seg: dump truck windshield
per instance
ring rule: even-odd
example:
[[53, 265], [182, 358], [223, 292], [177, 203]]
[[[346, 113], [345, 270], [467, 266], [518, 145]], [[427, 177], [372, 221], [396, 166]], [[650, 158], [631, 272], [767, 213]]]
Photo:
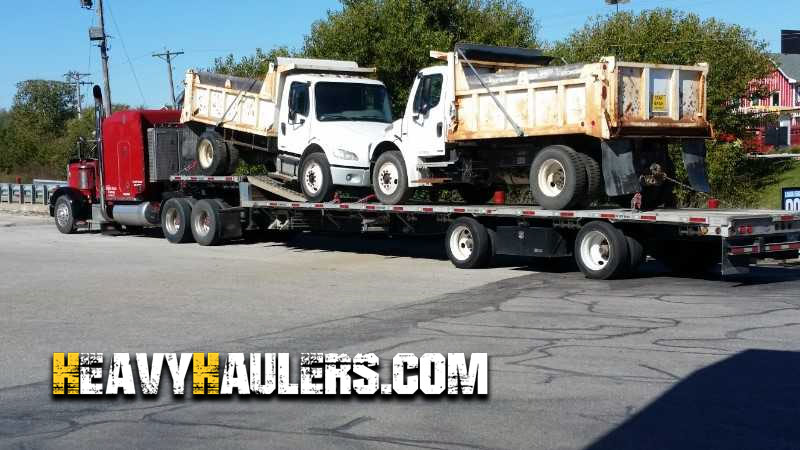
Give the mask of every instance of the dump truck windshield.
[[388, 123], [392, 121], [390, 101], [388, 93], [385, 87], [381, 85], [371, 84], [324, 82], [320, 82], [315, 85], [316, 116], [319, 121], [371, 121]]

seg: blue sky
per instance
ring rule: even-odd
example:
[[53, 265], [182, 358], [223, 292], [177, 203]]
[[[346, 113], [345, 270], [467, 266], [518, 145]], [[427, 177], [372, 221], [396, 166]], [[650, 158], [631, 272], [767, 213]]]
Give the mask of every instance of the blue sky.
[[[182, 74], [189, 67], [210, 67], [214, 57], [232, 53], [238, 56], [252, 53], [256, 47], [269, 48], [277, 44], [298, 48], [312, 21], [325, 17], [326, 10], [339, 8], [339, 0], [310, 0], [283, 2], [250, 0], [224, 1], [194, 0], [190, 2], [174, 0], [106, 0], [107, 10], [106, 30], [113, 37], [110, 50], [110, 71], [113, 102], [135, 105], [160, 106], [168, 101], [169, 94], [165, 62], [151, 56], [152, 52], [169, 48], [187, 52], [175, 60], [176, 83], [180, 82]], [[101, 75], [98, 49], [89, 45], [87, 28], [96, 21], [96, 13], [79, 8], [79, 0], [28, 0], [24, 2], [7, 2], [0, 23], [0, 40], [3, 44], [3, 66], [0, 70], [0, 108], [8, 108], [12, 102], [16, 83], [25, 79], [63, 79], [63, 74], [71, 69], [92, 73], [92, 81], [101, 82]], [[703, 17], [713, 16], [730, 23], [738, 23], [755, 30], [759, 37], [768, 41], [773, 52], [779, 50], [779, 29], [800, 29], [798, 0], [657, 0], [632, 0], [620, 9], [637, 11], [662, 6], [693, 12]], [[533, 10], [541, 25], [540, 37], [549, 41], [560, 39], [585, 22], [587, 17], [612, 11], [602, 0], [520, 0]]]

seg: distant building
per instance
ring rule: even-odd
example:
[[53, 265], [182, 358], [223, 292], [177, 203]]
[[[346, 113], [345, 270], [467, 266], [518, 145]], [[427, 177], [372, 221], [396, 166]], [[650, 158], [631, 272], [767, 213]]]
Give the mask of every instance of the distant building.
[[782, 30], [782, 53], [770, 55], [775, 67], [770, 75], [760, 80], [752, 80], [752, 95], [741, 99], [740, 104], [742, 112], [754, 114], [763, 114], [778, 115], [778, 123], [766, 123], [757, 131], [753, 144], [755, 150], [763, 152], [782, 147], [800, 146], [800, 47], [800, 31]]

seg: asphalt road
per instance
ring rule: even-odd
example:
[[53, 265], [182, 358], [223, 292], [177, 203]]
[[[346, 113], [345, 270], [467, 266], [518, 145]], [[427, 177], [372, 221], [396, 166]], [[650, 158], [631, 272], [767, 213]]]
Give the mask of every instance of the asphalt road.
[[[360, 448], [795, 448], [800, 447], [800, 352], [800, 269], [778, 267], [757, 268], [748, 276], [720, 281], [712, 277], [674, 278], [649, 262], [642, 277], [611, 282], [587, 281], [579, 273], [518, 266], [521, 261], [507, 261], [505, 267], [471, 271], [454, 269], [444, 256], [439, 239], [366, 239], [355, 236], [300, 236], [285, 243], [267, 241], [210, 248], [171, 244], [152, 236], [59, 235], [50, 222], [40, 218], [0, 215], [0, 447], [27, 447]], [[490, 356], [489, 397], [484, 399], [431, 397], [233, 398], [214, 401], [164, 394], [155, 399], [54, 399], [51, 394], [52, 352], [214, 352], [373, 352], [389, 360], [396, 352], [487, 352]]]

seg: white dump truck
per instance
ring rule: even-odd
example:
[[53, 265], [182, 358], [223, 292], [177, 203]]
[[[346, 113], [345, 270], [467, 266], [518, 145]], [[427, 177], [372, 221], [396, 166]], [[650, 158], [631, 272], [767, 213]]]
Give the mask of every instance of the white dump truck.
[[453, 52], [431, 52], [431, 56], [445, 63], [420, 70], [414, 82], [404, 114], [374, 147], [372, 181], [376, 197], [385, 204], [403, 204], [413, 188], [449, 185], [458, 189], [469, 204], [485, 204], [503, 185], [529, 185], [535, 203], [550, 209], [583, 208], [602, 193], [628, 203], [638, 192], [646, 208], [657, 206], [666, 200], [672, 184], [665, 182], [673, 170], [666, 148], [669, 143], [681, 144], [692, 187], [707, 193], [704, 140], [712, 135], [706, 114], [706, 64], [690, 66], [621, 62], [610, 56], [592, 64], [548, 65], [551, 59], [534, 50], [459, 43]]
[[240, 157], [246, 161], [266, 164], [270, 177], [283, 181], [297, 181], [304, 196], [311, 201], [323, 201], [331, 198], [337, 186], [361, 188], [370, 186], [370, 146], [384, 134], [392, 119], [388, 92], [382, 83], [365, 76], [374, 73], [375, 69], [359, 67], [355, 62], [296, 58], [278, 58], [277, 66], [271, 65], [264, 79], [251, 79], [191, 70], [187, 72], [181, 121], [191, 133], [182, 145], [185, 160], [194, 162], [194, 171], [185, 172], [211, 176], [233, 174]]

